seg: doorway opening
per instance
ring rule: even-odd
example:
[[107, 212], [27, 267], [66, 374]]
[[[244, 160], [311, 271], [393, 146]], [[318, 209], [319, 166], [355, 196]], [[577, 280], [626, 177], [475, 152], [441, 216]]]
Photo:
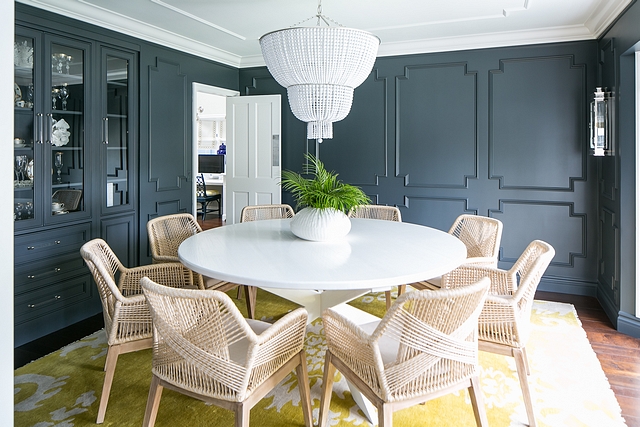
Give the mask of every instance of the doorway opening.
[[[211, 86], [199, 83], [193, 83], [192, 90], [192, 108], [193, 162], [192, 169], [195, 175], [202, 173], [204, 177], [207, 188], [219, 192], [221, 196], [221, 216], [223, 224], [226, 219], [225, 189], [226, 185], [226, 173], [224, 168], [226, 153], [226, 97], [240, 96], [239, 92], [218, 87]], [[196, 193], [196, 180], [194, 176], [192, 194], [194, 194], [192, 212], [197, 216], [198, 208]], [[222, 168], [219, 167], [221, 158]]]

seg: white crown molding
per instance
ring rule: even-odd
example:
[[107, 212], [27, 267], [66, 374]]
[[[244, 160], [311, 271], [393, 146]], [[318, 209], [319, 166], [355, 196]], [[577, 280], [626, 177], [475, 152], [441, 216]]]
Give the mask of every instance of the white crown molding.
[[563, 42], [595, 39], [594, 35], [583, 25], [522, 31], [518, 31], [484, 34], [476, 34], [464, 36], [418, 40], [395, 43], [382, 43], [378, 51], [378, 57], [416, 54], [490, 48], [524, 45]]
[[[597, 39], [633, 0], [609, 0], [596, 10], [583, 25], [560, 27], [497, 33], [484, 33], [461, 36], [432, 39], [423, 39], [381, 44], [378, 53], [379, 57], [500, 47]], [[265, 65], [261, 54], [241, 56], [143, 22], [129, 17], [85, 0], [72, 0], [77, 7], [71, 8], [63, 6], [70, 0], [59, 0], [52, 4], [52, 0], [15, 0], [21, 3], [125, 34], [134, 37], [237, 68], [261, 67]], [[504, 13], [523, 12], [529, 5], [529, 0], [525, 0], [522, 7], [505, 10]], [[164, 7], [165, 3], [161, 0], [147, 0]], [[182, 13], [174, 8], [170, 8], [176, 13]]]
[[617, 18], [633, 0], [614, 0], [608, 3], [608, 7], [599, 8], [595, 10], [593, 14], [589, 17], [585, 23], [585, 26], [590, 29], [591, 33], [597, 38], [601, 36], [606, 30]]
[[60, 8], [47, 3], [36, 0], [16, 0], [21, 3], [84, 22], [157, 44], [235, 67], [240, 67], [241, 57], [214, 47], [145, 23], [87, 2], [82, 0], [76, 1], [96, 10], [92, 13], [78, 13], [64, 8]]

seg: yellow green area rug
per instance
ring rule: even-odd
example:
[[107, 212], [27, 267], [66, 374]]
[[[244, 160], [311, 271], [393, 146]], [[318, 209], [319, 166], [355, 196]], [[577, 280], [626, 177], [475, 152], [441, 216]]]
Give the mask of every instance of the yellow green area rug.
[[[609, 427], [625, 425], [619, 406], [572, 306], [568, 304], [535, 301], [532, 319], [534, 326], [528, 348], [531, 371], [530, 382], [539, 427], [567, 427], [580, 426]], [[100, 331], [15, 371], [15, 427], [90, 426], [95, 424], [104, 375], [103, 369], [107, 347], [104, 332]], [[146, 350], [119, 356], [104, 426], [141, 426], [150, 383], [151, 351]], [[525, 426], [527, 420], [513, 358], [480, 353], [481, 384], [490, 425], [498, 427]], [[476, 426], [466, 390], [456, 395], [450, 395], [394, 413], [394, 425], [400, 427]], [[205, 404], [169, 390], [164, 390], [155, 426], [162, 427], [233, 426], [233, 413]], [[250, 426], [257, 427], [304, 426], [296, 379], [293, 373], [252, 409]], [[325, 346], [321, 320], [315, 320], [307, 329], [307, 357], [314, 417], [317, 424]], [[370, 426], [352, 399], [346, 383], [337, 372], [332, 396], [330, 426]], [[260, 290], [256, 316], [270, 320], [295, 307], [292, 303]], [[370, 294], [355, 300], [351, 304], [379, 316], [384, 315], [384, 294]], [[239, 307], [244, 305], [242, 301], [236, 300]]]

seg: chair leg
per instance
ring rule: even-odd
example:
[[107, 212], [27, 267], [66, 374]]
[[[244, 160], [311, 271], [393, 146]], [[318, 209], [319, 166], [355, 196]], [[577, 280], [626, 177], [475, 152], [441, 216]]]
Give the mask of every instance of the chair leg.
[[391, 306], [392, 302], [391, 299], [392, 299], [391, 295], [391, 291], [385, 291], [385, 295], [386, 309], [389, 310]]
[[393, 421], [392, 422], [393, 417], [393, 413], [387, 404], [383, 403], [378, 407], [378, 427], [392, 427]]
[[298, 385], [301, 399], [301, 403], [306, 427], [313, 427], [313, 421], [311, 403], [308, 374], [307, 369], [306, 352], [303, 350], [299, 353], [300, 363], [296, 368], [296, 372], [298, 380]]
[[476, 425], [480, 427], [488, 427], [488, 421], [484, 404], [482, 392], [479, 384], [479, 380], [478, 376], [474, 376], [470, 378], [471, 385], [468, 390], [476, 421]]
[[98, 412], [96, 424], [102, 424], [104, 420], [111, 387], [113, 380], [118, 357], [120, 353], [120, 346], [109, 346], [107, 353], [105, 367], [105, 376]]
[[524, 347], [521, 349], [523, 354], [523, 358], [525, 365], [527, 375], [531, 375], [530, 367], [526, 350], [526, 348]]
[[202, 215], [202, 220], [204, 221], [206, 218], [207, 208], [208, 202], [203, 202], [201, 203]]
[[328, 427], [328, 415], [331, 397], [334, 378], [336, 369], [332, 362], [332, 357], [331, 352], [326, 350], [323, 379], [323, 391], [321, 397], [318, 427]]
[[255, 319], [255, 308], [257, 296], [257, 288], [254, 286], [244, 286], [245, 290], [245, 294], [248, 316], [251, 319]]
[[516, 363], [517, 372], [520, 384], [522, 390], [525, 407], [530, 427], [536, 427], [536, 422], [533, 408], [532, 399], [528, 382], [527, 369], [526, 367], [527, 363], [524, 358], [526, 354], [520, 349], [516, 349], [512, 349], [512, 353]]
[[150, 387], [147, 404], [144, 417], [143, 423], [143, 427], [154, 427], [162, 392], [164, 387], [160, 385], [160, 380], [153, 374]]
[[249, 427], [250, 410], [250, 406], [243, 402], [239, 402], [235, 409], [235, 427]]

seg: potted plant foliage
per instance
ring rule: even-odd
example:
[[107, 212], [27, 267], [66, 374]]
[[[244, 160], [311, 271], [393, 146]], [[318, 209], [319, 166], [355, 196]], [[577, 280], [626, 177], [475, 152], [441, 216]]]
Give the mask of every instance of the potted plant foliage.
[[298, 208], [302, 208], [296, 215], [291, 223], [291, 231], [297, 236], [305, 240], [320, 241], [333, 240], [344, 236], [349, 233], [351, 226], [350, 221], [346, 214], [352, 207], [369, 203], [371, 201], [360, 188], [340, 181], [337, 173], [327, 171], [322, 162], [310, 153], [306, 155], [307, 162], [303, 168], [303, 175], [290, 171], [283, 171], [281, 183], [282, 188], [292, 193]]

